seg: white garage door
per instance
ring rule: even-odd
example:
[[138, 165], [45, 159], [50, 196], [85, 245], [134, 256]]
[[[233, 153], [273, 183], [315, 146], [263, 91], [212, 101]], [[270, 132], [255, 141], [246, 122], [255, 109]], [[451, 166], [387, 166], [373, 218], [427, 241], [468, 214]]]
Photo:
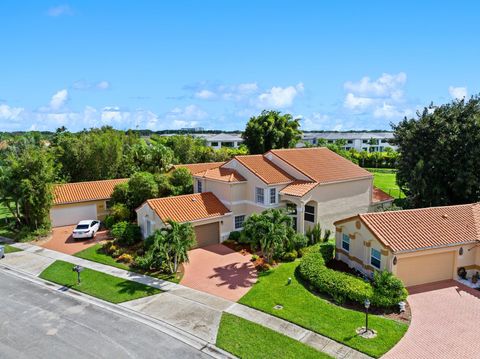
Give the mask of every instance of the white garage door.
[[76, 224], [82, 220], [97, 219], [97, 212], [95, 204], [90, 204], [88, 205], [80, 205], [71, 207], [59, 208], [52, 208], [50, 211], [50, 216], [53, 227], [63, 226], [67, 225]]

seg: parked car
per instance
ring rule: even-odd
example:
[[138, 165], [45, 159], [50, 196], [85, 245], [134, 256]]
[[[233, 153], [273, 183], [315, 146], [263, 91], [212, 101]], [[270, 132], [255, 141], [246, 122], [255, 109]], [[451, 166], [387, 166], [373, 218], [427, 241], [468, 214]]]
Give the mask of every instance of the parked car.
[[77, 225], [73, 231], [72, 236], [74, 239], [93, 238], [94, 238], [96, 234], [100, 227], [100, 221], [96, 220], [81, 220]]

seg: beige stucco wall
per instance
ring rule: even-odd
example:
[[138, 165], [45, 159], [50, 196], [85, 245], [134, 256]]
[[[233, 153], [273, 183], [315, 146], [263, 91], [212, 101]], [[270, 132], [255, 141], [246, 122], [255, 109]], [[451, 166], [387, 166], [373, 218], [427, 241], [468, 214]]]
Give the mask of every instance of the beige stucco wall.
[[[143, 205], [136, 210], [137, 216], [137, 222], [141, 229], [143, 237], [146, 238], [146, 232], [147, 220], [151, 221], [151, 230], [152, 232], [165, 226], [163, 222], [148, 204], [144, 203]], [[229, 234], [233, 229], [233, 223], [231, 214], [227, 214], [221, 217], [209, 218], [191, 222], [193, 226], [201, 225], [216, 222], [220, 222], [220, 241], [223, 241], [227, 239]]]
[[96, 205], [97, 215], [97, 219], [102, 220], [106, 219], [105, 218], [110, 212], [106, 207], [106, 200], [98, 200], [94, 201], [88, 201], [75, 203], [65, 204], [56, 205], [52, 206], [52, 209], [58, 209], [74, 207], [88, 205], [94, 204]]
[[[351, 220], [337, 225], [335, 232], [336, 248], [336, 258], [346, 263], [351, 267], [356, 269], [368, 275], [371, 275], [375, 269], [370, 265], [371, 247], [381, 252], [381, 263], [380, 270], [385, 270], [392, 271], [393, 256], [390, 250], [382, 245], [363, 224], [359, 219], [355, 218]], [[344, 233], [350, 237], [350, 249], [348, 253], [342, 249], [342, 237]]]
[[[457, 271], [459, 267], [466, 267], [469, 278], [475, 271], [480, 271], [480, 250], [473, 244], [457, 245], [453, 246], [433, 249], [417, 250], [404, 253], [392, 253], [392, 251], [382, 245], [361, 221], [356, 216], [350, 220], [338, 224], [336, 230], [336, 258], [345, 262], [350, 266], [370, 275], [373, 269], [370, 265], [370, 248], [374, 248], [381, 251], [382, 255], [381, 262], [381, 270], [388, 270], [397, 276], [397, 270], [402, 258], [419, 258], [422, 268], [435, 268], [441, 255], [448, 252], [452, 254], [453, 261], [445, 264], [452, 271], [451, 278], [457, 278]], [[342, 248], [342, 234], [347, 234], [350, 238], [350, 250], [347, 254]], [[403, 275], [414, 276], [419, 275], [417, 270], [409, 271], [402, 270]], [[407, 283], [411, 283], [415, 282], [414, 278], [401, 278]], [[397, 257], [397, 265], [392, 264], [394, 257]], [[463, 254], [460, 256], [460, 248], [463, 248]], [[434, 273], [430, 278], [435, 278]], [[448, 258], [443, 255], [442, 258]]]

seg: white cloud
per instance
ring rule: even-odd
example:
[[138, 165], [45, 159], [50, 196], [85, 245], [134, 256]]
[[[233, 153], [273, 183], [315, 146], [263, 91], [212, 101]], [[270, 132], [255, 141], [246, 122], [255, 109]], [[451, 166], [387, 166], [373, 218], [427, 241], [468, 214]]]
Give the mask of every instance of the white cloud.
[[24, 112], [24, 108], [18, 107], [11, 107], [5, 104], [0, 104], [0, 120], [15, 120]]
[[352, 93], [348, 93], [345, 98], [344, 102], [344, 106], [349, 109], [353, 110], [358, 109], [364, 109], [370, 106], [374, 103], [374, 99], [366, 97], [361, 97], [357, 96]]
[[93, 89], [102, 90], [106, 90], [111, 87], [110, 86], [110, 82], [105, 80], [100, 81], [95, 83], [96, 82], [89, 82], [84, 80], [80, 80], [73, 83], [72, 86], [75, 90], [89, 90]]
[[467, 97], [468, 93], [467, 88], [465, 87], [456, 87], [450, 86], [449, 89], [449, 93], [452, 98], [452, 99], [459, 100], [460, 100]]
[[273, 87], [269, 90], [265, 92], [260, 94], [257, 99], [257, 107], [264, 108], [284, 108], [292, 106], [294, 100], [298, 95], [303, 93], [304, 89], [303, 83], [300, 83], [295, 86], [289, 86], [284, 88], [280, 87]]
[[60, 5], [49, 8], [47, 11], [47, 15], [52, 17], [56, 17], [64, 15], [73, 15], [73, 11], [71, 7], [68, 5]]
[[353, 82], [349, 81], [344, 84], [344, 89], [359, 96], [368, 97], [388, 97], [397, 98], [401, 97], [403, 93], [401, 89], [405, 84], [407, 80], [407, 75], [403, 72], [396, 74], [392, 74], [384, 73], [377, 79], [373, 81], [367, 76], [363, 77], [359, 82]]
[[385, 103], [380, 107], [376, 107], [373, 112], [373, 116], [376, 118], [380, 118], [393, 119], [395, 118], [400, 119], [406, 116], [412, 115], [412, 111], [409, 109], [404, 109], [402, 110], [397, 108], [396, 106]]
[[210, 99], [214, 99], [216, 96], [217, 95], [213, 92], [209, 90], [204, 89], [195, 93], [194, 96], [195, 98], [207, 100]]
[[68, 96], [68, 92], [66, 89], [62, 89], [53, 95], [51, 99], [49, 104], [49, 108], [54, 111], [56, 111], [60, 109], [65, 105], [69, 98]]

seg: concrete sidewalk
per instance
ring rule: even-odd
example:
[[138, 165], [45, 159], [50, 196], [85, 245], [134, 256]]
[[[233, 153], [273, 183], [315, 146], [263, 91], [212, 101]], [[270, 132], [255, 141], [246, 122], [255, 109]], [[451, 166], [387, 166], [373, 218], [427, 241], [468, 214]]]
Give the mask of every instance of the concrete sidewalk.
[[7, 254], [0, 264], [23, 272], [36, 277], [47, 267], [56, 260], [61, 260], [79, 265], [125, 279], [133, 281], [161, 289], [163, 293], [127, 302], [121, 303], [120, 306], [167, 323], [209, 343], [215, 345], [220, 320], [223, 312], [227, 312], [259, 324], [304, 343], [335, 358], [345, 358], [366, 359], [370, 357], [337, 342], [284, 320], [231, 301], [219, 297], [177, 284], [140, 274], [127, 271], [25, 243], [18, 243], [12, 245], [24, 251]]

